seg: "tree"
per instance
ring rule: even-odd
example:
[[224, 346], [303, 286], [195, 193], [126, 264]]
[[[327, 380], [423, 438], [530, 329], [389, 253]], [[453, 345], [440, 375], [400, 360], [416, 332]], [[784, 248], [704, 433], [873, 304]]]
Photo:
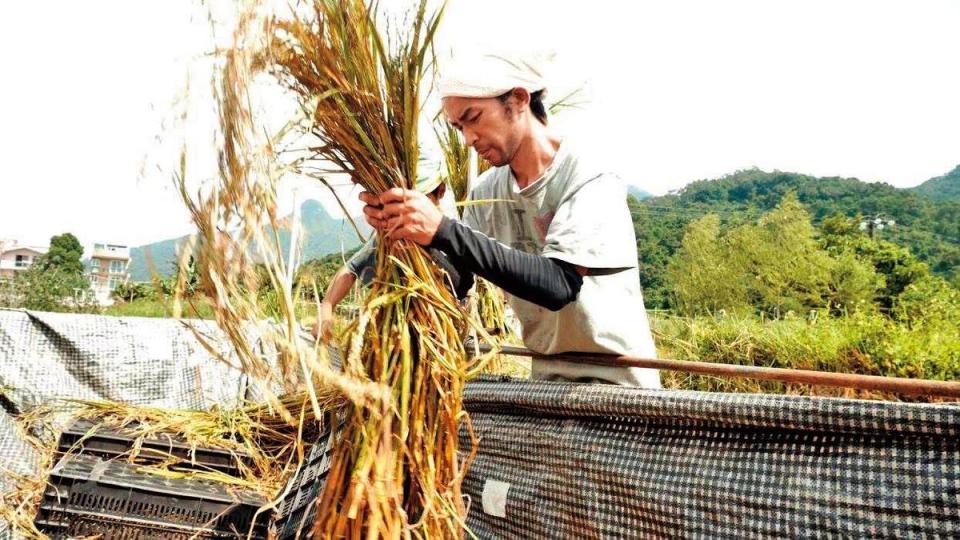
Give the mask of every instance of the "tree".
[[844, 258], [848, 254], [865, 264], [871, 266], [878, 277], [877, 291], [875, 301], [878, 307], [888, 314], [896, 302], [897, 297], [907, 289], [910, 285], [926, 278], [931, 274], [929, 267], [923, 263], [907, 248], [899, 246], [887, 240], [871, 238], [857, 227], [858, 218], [847, 219], [840, 216], [833, 216], [824, 221], [823, 234], [821, 244], [834, 258]]
[[742, 261], [731, 255], [727, 239], [720, 236], [720, 221], [717, 215], [708, 215], [692, 223], [687, 229], [677, 253], [671, 260], [667, 270], [669, 278], [673, 285], [673, 305], [682, 313], [691, 315], [706, 313], [715, 313], [721, 310], [738, 312], [752, 310]]
[[[821, 246], [809, 214], [793, 194], [788, 193], [777, 207], [753, 223], [745, 223], [722, 232], [718, 216], [707, 216], [692, 223], [687, 229], [680, 248], [671, 260], [668, 274], [673, 286], [675, 307], [684, 314], [714, 313], [721, 309], [734, 312], [759, 311], [778, 317], [787, 313], [830, 307], [835, 311], [853, 311], [872, 307], [873, 298], [884, 282], [876, 273], [870, 263], [859, 260], [853, 253], [841, 252], [835, 257]], [[843, 223], [836, 222], [833, 231], [848, 231]]]
[[84, 267], [81, 261], [83, 247], [74, 235], [65, 233], [51, 238], [49, 251], [42, 256], [28, 269], [19, 273], [9, 282], [0, 296], [0, 302], [9, 307], [47, 311], [94, 312], [100, 309], [90, 293], [88, 280], [84, 274]]
[[747, 268], [742, 269], [753, 278], [750, 282], [751, 295], [756, 306], [761, 310], [777, 316], [786, 312], [825, 307], [832, 264], [831, 258], [816, 244], [816, 231], [806, 210], [793, 193], [788, 193], [774, 210], [762, 216], [756, 225], [750, 224], [739, 227], [731, 232], [734, 253], [741, 253], [746, 259]]
[[883, 289], [885, 282], [884, 278], [876, 272], [870, 262], [862, 260], [851, 252], [843, 252], [832, 257], [833, 261], [829, 279], [829, 292], [827, 298], [831, 312], [835, 314], [851, 313], [865, 311], [876, 311], [875, 301], [879, 290]]
[[41, 270], [58, 270], [67, 275], [83, 275], [84, 267], [82, 261], [83, 247], [75, 236], [71, 232], [51, 237], [49, 251], [39, 259], [38, 264]]

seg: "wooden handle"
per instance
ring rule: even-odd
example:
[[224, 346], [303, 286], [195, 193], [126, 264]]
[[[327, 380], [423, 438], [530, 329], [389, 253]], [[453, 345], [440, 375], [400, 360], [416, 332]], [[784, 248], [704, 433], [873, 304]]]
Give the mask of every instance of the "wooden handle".
[[[503, 345], [499, 350], [501, 354], [571, 361], [595, 365], [649, 368], [728, 377], [736, 377], [792, 383], [807, 384], [890, 392], [908, 395], [921, 395], [960, 398], [960, 382], [863, 375], [781, 368], [751, 366], [665, 359], [651, 359], [595, 353], [564, 353], [549, 355], [540, 354], [525, 348]], [[488, 352], [493, 349], [489, 345], [479, 344], [479, 352]]]

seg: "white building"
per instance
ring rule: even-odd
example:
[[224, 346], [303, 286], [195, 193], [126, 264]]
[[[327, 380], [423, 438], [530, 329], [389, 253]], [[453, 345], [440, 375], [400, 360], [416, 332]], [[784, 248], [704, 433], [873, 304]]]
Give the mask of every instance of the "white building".
[[0, 279], [5, 279], [14, 277], [17, 273], [25, 270], [31, 266], [39, 257], [48, 251], [48, 247], [23, 245], [14, 240], [0, 240]]
[[88, 265], [88, 277], [91, 288], [98, 302], [102, 305], [109, 305], [113, 304], [112, 292], [119, 284], [128, 282], [129, 278], [128, 270], [131, 258], [129, 247], [121, 245], [105, 244], [95, 244]]

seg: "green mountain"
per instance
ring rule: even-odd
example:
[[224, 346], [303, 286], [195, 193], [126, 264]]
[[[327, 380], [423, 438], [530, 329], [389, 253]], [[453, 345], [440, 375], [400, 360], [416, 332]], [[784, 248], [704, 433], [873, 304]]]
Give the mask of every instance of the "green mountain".
[[960, 200], [934, 200], [912, 189], [900, 189], [884, 183], [866, 183], [854, 178], [827, 177], [821, 178], [795, 173], [749, 169], [718, 178], [693, 182], [677, 193], [630, 203], [637, 237], [641, 278], [648, 307], [660, 307], [668, 305], [669, 285], [665, 281], [667, 261], [678, 249], [687, 225], [706, 214], [718, 214], [724, 227], [730, 227], [754, 220], [777, 205], [788, 192], [794, 192], [812, 215], [815, 225], [828, 217], [839, 214], [850, 217], [877, 218], [894, 224], [876, 232], [879, 237], [907, 247], [936, 273], [955, 280], [960, 274]]
[[652, 197], [652, 194], [632, 184], [628, 184], [627, 188], [627, 192], [629, 196], [633, 196], [636, 200], [641, 201]]
[[[301, 206], [301, 221], [303, 228], [303, 261], [321, 257], [333, 253], [350, 250], [359, 245], [360, 240], [348, 220], [330, 217], [320, 202], [313, 200], [306, 200]], [[179, 245], [186, 240], [186, 236], [153, 243], [131, 249], [130, 273], [132, 281], [149, 281], [151, 277], [151, 268], [160, 275], [166, 277], [174, 272], [177, 262], [177, 250]], [[290, 220], [289, 216], [283, 220], [279, 234], [284, 251], [288, 251], [290, 238], [289, 224]], [[369, 235], [371, 228], [361, 219], [355, 218], [356, 223], [365, 237]]]
[[912, 191], [919, 194], [934, 200], [941, 201], [960, 201], [960, 164], [947, 174], [938, 177], [932, 178], [913, 188]]
[[[360, 244], [360, 240], [355, 230], [348, 219], [336, 219], [330, 216], [319, 201], [313, 200], [307, 200], [301, 205], [302, 243], [303, 254], [300, 260], [305, 261], [322, 257], [330, 254], [348, 251]], [[285, 221], [286, 228], [282, 228], [280, 232], [281, 243], [285, 252], [290, 248], [289, 216]], [[370, 236], [372, 230], [362, 218], [357, 217], [353, 220], [365, 238]]]
[[[812, 215], [815, 225], [833, 215], [879, 219], [895, 224], [876, 231], [878, 237], [907, 247], [935, 273], [960, 283], [960, 197], [948, 197], [951, 187], [960, 184], [960, 167], [946, 175], [932, 179], [916, 188], [900, 189], [884, 183], [866, 183], [855, 178], [821, 177], [778, 171], [768, 172], [756, 169], [744, 170], [718, 178], [695, 181], [678, 192], [662, 196], [652, 196], [635, 186], [629, 186], [629, 203], [636, 230], [641, 278], [648, 307], [666, 307], [668, 303], [670, 285], [666, 281], [666, 264], [679, 247], [688, 224], [708, 214], [718, 214], [724, 227], [730, 227], [754, 220], [777, 205], [788, 192], [794, 192]], [[350, 251], [360, 243], [351, 225], [345, 220], [332, 218], [318, 201], [308, 200], [301, 207], [301, 217], [305, 232], [303, 262], [330, 254]], [[147, 253], [159, 274], [170, 275], [175, 267], [176, 247], [185, 238], [175, 238], [132, 249], [131, 275], [136, 281], [148, 280]], [[283, 227], [279, 233], [285, 249], [289, 241], [289, 230]], [[356, 219], [365, 237], [371, 230], [362, 219]], [[936, 198], [927, 194], [934, 191]]]
[[167, 277], [173, 274], [177, 263], [177, 251], [180, 244], [185, 241], [187, 237], [182, 237], [164, 240], [141, 246], [131, 248], [131, 259], [129, 270], [132, 281], [142, 282], [150, 280], [153, 272], [163, 277]]

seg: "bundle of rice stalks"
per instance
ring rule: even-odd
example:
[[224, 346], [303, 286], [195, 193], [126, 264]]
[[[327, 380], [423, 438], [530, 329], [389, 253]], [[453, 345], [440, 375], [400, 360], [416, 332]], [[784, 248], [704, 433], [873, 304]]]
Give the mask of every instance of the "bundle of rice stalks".
[[[460, 485], [473, 451], [464, 460], [458, 452], [458, 430], [467, 417], [461, 406], [464, 381], [477, 366], [469, 364], [461, 341], [466, 319], [430, 256], [416, 244], [379, 237], [376, 276], [360, 314], [351, 330], [344, 370], [352, 378], [386, 385], [393, 393], [384, 407], [354, 406], [334, 456], [314, 530], [316, 537], [385, 538], [414, 537], [433, 538], [461, 537], [466, 511]], [[311, 17], [278, 22], [271, 57], [273, 72], [296, 94], [304, 107], [312, 111], [309, 133], [319, 141], [310, 159], [328, 164], [370, 192], [377, 194], [393, 187], [414, 188], [419, 151], [417, 131], [422, 104], [421, 86], [432, 65], [431, 41], [441, 13], [427, 13], [427, 2], [421, 1], [412, 15], [408, 30], [386, 36], [377, 29], [378, 14], [361, 0], [314, 0]]]
[[[313, 417], [319, 419], [327, 409], [321, 402], [319, 389], [333, 388], [355, 403], [379, 407], [389, 400], [389, 388], [342, 376], [332, 369], [324, 348], [306, 338], [299, 322], [293, 281], [279, 233], [282, 227], [278, 215], [277, 196], [280, 179], [288, 170], [277, 159], [277, 142], [283, 140], [297, 123], [295, 118], [277, 133], [269, 135], [252, 110], [254, 80], [261, 71], [273, 27], [264, 11], [253, 4], [241, 12], [233, 37], [233, 46], [222, 53], [222, 68], [215, 73], [212, 83], [219, 121], [215, 136], [218, 152], [218, 175], [195, 192], [188, 187], [187, 150], [184, 146], [175, 182], [197, 230], [180, 254], [181, 279], [176, 286], [175, 316], [179, 316], [179, 304], [189, 296], [188, 267], [194, 263], [199, 286], [214, 303], [215, 320], [233, 347], [226, 355], [217, 342], [188, 324], [194, 334], [212, 355], [232, 365], [237, 358], [241, 369], [258, 383], [270, 406], [286, 423], [296, 426], [297, 420], [277, 395], [305, 391], [313, 409]], [[263, 304], [263, 288], [271, 292], [269, 305]]]

